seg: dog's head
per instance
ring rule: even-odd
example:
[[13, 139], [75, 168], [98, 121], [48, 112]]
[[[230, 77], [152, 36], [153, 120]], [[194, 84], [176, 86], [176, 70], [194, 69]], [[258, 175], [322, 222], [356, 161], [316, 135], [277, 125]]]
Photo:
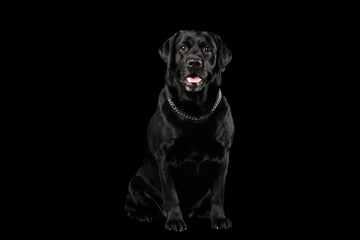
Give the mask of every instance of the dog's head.
[[196, 92], [201, 90], [211, 84], [221, 85], [221, 74], [225, 69], [226, 65], [231, 61], [231, 53], [219, 36], [213, 33], [201, 31], [196, 31], [192, 30], [188, 31], [183, 30], [176, 33], [163, 44], [159, 51], [160, 55], [167, 65], [167, 71], [166, 82], [171, 86], [182, 87], [189, 92]]

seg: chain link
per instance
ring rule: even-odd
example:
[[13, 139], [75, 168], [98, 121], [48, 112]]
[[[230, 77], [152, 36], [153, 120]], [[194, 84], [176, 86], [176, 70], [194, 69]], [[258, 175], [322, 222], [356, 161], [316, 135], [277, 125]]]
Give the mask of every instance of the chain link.
[[222, 98], [222, 93], [220, 89], [219, 90], [217, 99], [212, 109], [209, 113], [198, 117], [192, 116], [186, 113], [179, 110], [176, 106], [174, 102], [168, 97], [167, 96], [167, 100], [172, 109], [178, 114], [183, 117], [190, 120], [197, 121], [208, 119], [213, 113], [217, 108]]

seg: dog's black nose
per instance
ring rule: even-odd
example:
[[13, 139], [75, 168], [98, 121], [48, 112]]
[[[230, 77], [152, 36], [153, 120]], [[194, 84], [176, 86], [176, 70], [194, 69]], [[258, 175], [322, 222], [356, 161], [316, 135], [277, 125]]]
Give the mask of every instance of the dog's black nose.
[[202, 61], [198, 59], [188, 59], [187, 62], [186, 61], [188, 67], [201, 67], [202, 65]]

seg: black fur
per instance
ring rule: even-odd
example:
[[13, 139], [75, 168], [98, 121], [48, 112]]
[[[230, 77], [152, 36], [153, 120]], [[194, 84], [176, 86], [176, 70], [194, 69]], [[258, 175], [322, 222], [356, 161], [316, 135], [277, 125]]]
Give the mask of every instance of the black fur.
[[[165, 85], [160, 94], [156, 111], [149, 123], [147, 133], [147, 149], [144, 162], [130, 182], [125, 209], [129, 216], [148, 223], [155, 217], [166, 217], [165, 228], [169, 230], [182, 231], [188, 229], [183, 217], [197, 216], [210, 218], [212, 228], [219, 229], [226, 229], [232, 226], [231, 222], [224, 214], [224, 191], [229, 159], [229, 151], [234, 137], [234, 126], [230, 108], [224, 95], [217, 108], [206, 120], [191, 120], [182, 116], [171, 107], [166, 98], [171, 99], [180, 111], [192, 116], [200, 116], [211, 112], [218, 96], [222, 81], [221, 74], [231, 59], [231, 53], [218, 35], [209, 32], [197, 31], [191, 31], [180, 31], [166, 41], [159, 50], [160, 55], [167, 65], [167, 70], [165, 78]], [[187, 77], [201, 79], [200, 83], [189, 81]]]

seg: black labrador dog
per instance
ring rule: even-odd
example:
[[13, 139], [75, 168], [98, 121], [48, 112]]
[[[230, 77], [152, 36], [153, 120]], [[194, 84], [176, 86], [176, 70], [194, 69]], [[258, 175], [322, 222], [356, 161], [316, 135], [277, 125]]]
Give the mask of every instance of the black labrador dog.
[[144, 222], [151, 222], [154, 217], [166, 217], [165, 229], [184, 232], [187, 228], [184, 217], [196, 216], [203, 218], [210, 218], [212, 229], [226, 229], [232, 227], [231, 221], [224, 214], [224, 191], [229, 159], [229, 151], [234, 137], [234, 124], [229, 104], [220, 89], [222, 81], [221, 74], [232, 57], [231, 52], [218, 35], [208, 32], [191, 30], [178, 32], [168, 39], [159, 50], [160, 55], [167, 65], [164, 87], [159, 95], [157, 108], [149, 123], [147, 131], [147, 147], [144, 162], [130, 182], [125, 207], [128, 216]]

